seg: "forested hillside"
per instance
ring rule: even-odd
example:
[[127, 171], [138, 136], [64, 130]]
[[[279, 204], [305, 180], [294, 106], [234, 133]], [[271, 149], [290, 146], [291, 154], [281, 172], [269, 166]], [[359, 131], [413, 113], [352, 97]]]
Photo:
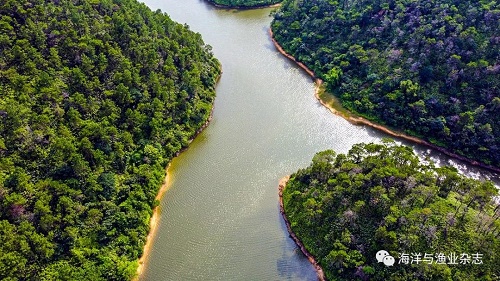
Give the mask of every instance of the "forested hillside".
[[262, 7], [279, 3], [283, 1], [284, 0], [207, 0], [210, 2], [220, 6], [242, 8]]
[[215, 94], [214, 87], [220, 72], [219, 64], [200, 37], [159, 11], [154, 12], [134, 0], [7, 0], [0, 3], [0, 280], [128, 280], [136, 273], [137, 261], [143, 250], [155, 196], [164, 178], [167, 163], [208, 119]]
[[332, 1], [328, 0], [306, 1], [286, 0], [276, 14], [272, 26], [275, 38], [286, 51], [305, 64], [327, 83], [328, 91], [339, 97], [345, 107], [369, 119], [399, 129], [465, 156], [498, 167], [500, 166], [500, 83], [500, 3], [493, 1], [424, 0], [420, 1], [396, 0], [389, 1], [359, 0]]
[[[310, 166], [292, 175], [283, 193], [284, 209], [292, 230], [319, 262], [329, 280], [496, 280], [500, 274], [500, 206], [493, 201], [493, 195], [498, 196], [498, 191], [492, 183], [473, 180], [460, 175], [451, 167], [436, 168], [428, 164], [421, 164], [411, 148], [390, 143], [378, 144], [357, 144], [346, 155], [328, 151], [320, 152], [314, 157]], [[393, 267], [377, 262], [376, 255], [379, 250], [386, 250], [395, 260]]]

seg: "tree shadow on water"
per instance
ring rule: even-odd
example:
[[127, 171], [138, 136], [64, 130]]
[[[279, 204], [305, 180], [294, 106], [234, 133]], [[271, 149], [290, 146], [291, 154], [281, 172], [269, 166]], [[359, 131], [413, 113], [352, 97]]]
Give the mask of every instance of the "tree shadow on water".
[[290, 237], [287, 230], [286, 225], [282, 217], [280, 215], [280, 225], [286, 237], [281, 241], [283, 252], [282, 257], [277, 260], [276, 263], [279, 275], [281, 280], [301, 280], [314, 281], [318, 280], [316, 272], [312, 265]]

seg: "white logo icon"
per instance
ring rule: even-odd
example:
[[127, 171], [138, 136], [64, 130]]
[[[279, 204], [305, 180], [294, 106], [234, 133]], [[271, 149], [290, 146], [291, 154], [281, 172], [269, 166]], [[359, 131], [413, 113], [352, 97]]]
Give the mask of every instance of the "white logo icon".
[[376, 253], [376, 258], [379, 263], [384, 263], [384, 265], [389, 266], [393, 266], [395, 262], [395, 260], [388, 252], [384, 250], [381, 250]]
[[395, 261], [394, 257], [393, 257], [389, 255], [387, 256], [385, 256], [383, 260], [383, 263], [387, 266], [393, 266], [395, 262]]
[[376, 258], [379, 263], [382, 262], [383, 262], [385, 256], [389, 256], [389, 253], [388, 252], [384, 250], [381, 250], [376, 253]]

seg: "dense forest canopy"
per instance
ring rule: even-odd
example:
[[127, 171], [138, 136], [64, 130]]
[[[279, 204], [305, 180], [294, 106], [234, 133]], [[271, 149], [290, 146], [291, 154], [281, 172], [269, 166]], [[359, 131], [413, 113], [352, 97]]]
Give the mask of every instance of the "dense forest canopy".
[[200, 35], [173, 21], [159, 10], [155, 12], [134, 0], [5, 0], [0, 5], [0, 280], [128, 280], [136, 273], [138, 257], [142, 254], [155, 196], [164, 178], [167, 163], [208, 119], [215, 94], [215, 84], [220, 72], [219, 62], [212, 55], [210, 46], [204, 44]]
[[327, 83], [328, 90], [339, 98], [345, 107], [367, 118], [405, 131], [470, 158], [500, 167], [500, 85], [500, 3], [493, 1], [423, 0], [419, 1], [401, 0], [384, 1], [366, 0], [348, 0], [340, 1], [324, 0], [310, 1], [286, 0], [275, 16], [272, 27], [276, 39], [286, 51], [305, 64]]
[[[307, 250], [317, 258], [329, 280], [496, 280], [500, 274], [500, 204], [493, 202], [493, 196], [498, 196], [498, 191], [491, 182], [470, 179], [458, 174], [455, 168], [447, 167], [436, 168], [429, 164], [422, 164], [409, 147], [397, 146], [393, 143], [356, 145], [345, 155], [328, 151], [320, 152], [314, 157], [310, 166], [292, 175], [283, 193], [284, 208], [292, 230], [304, 244]], [[379, 250], [387, 250], [397, 263], [390, 267], [378, 262], [375, 256]], [[451, 264], [454, 252], [457, 264]], [[415, 262], [419, 253], [421, 262]], [[406, 255], [409, 259], [406, 264]]]
[[279, 3], [283, 1], [284, 0], [207, 0], [217, 5], [228, 7], [244, 8], [247, 7], [249, 8], [254, 7], [262, 7], [271, 5]]

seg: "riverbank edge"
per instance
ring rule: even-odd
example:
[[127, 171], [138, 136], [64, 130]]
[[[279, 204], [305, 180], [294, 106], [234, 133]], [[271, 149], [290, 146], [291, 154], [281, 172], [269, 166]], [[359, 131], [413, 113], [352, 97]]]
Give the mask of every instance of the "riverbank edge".
[[312, 254], [308, 252], [304, 245], [292, 230], [291, 225], [289, 221], [286, 216], [284, 208], [283, 197], [283, 192], [286, 187], [286, 185], [290, 178], [290, 174], [280, 179], [278, 187], [279, 195], [279, 199], [280, 211], [287, 227], [288, 233], [289, 231], [289, 236], [293, 239], [297, 246], [301, 249], [302, 253], [306, 256], [309, 261], [314, 267], [316, 271], [319, 281], [327, 281], [323, 270]]
[[246, 6], [233, 6], [220, 4], [216, 3], [212, 0], [205, 0], [215, 7], [223, 9], [230, 9], [245, 10], [258, 9], [271, 8], [275, 8], [280, 7], [282, 3], [281, 2], [279, 3], [267, 5]]
[[[153, 239], [156, 234], [159, 221], [159, 209], [160, 205], [153, 208], [153, 212], [149, 224], [149, 230], [146, 238], [146, 242], [143, 248], [143, 252], [141, 256], [138, 260], [138, 266], [136, 271], [136, 275], [132, 279], [132, 281], [138, 281], [142, 275], [144, 270], [145, 264], [150, 252], [153, 243]], [[173, 158], [169, 162], [165, 170], [166, 172], [163, 184], [161, 186], [155, 198], [155, 202], [156, 200], [160, 201], [165, 193], [168, 189], [168, 183], [169, 175], [168, 171], [172, 162], [174, 158], [178, 157], [181, 153], [187, 150], [192, 142], [204, 129], [208, 127], [213, 118], [214, 107], [215, 97], [211, 107], [211, 111], [206, 121], [194, 134], [189, 140], [187, 145], [183, 148], [176, 152]], [[217, 77], [215, 85], [217, 85], [219, 82], [223, 73], [221, 64], [219, 66], [220, 75]]]
[[[160, 205], [153, 208], [153, 213], [150, 219], [149, 230], [143, 250], [142, 256], [138, 260], [138, 267], [136, 272], [136, 276], [131, 280], [138, 281], [142, 274], [144, 269], [145, 264], [150, 252], [153, 243], [152, 243], [157, 231], [157, 227], [159, 222], [159, 209]], [[160, 201], [165, 193], [168, 189], [168, 181], [169, 175], [168, 171], [172, 162], [174, 158], [179, 156], [183, 152], [189, 148], [189, 144], [208, 126], [211, 121], [213, 117], [213, 110], [214, 108], [212, 104], [212, 109], [210, 114], [206, 122], [195, 133], [192, 138], [190, 138], [187, 146], [178, 151], [169, 163], [165, 169], [166, 173], [164, 181], [157, 194], [155, 200]]]
[[373, 122], [365, 118], [359, 116], [355, 116], [351, 111], [345, 110], [349, 112], [349, 115], [343, 113], [330, 104], [320, 96], [322, 91], [323, 80], [316, 77], [315, 73], [304, 64], [295, 59], [292, 55], [288, 54], [279, 43], [275, 40], [272, 28], [269, 28], [270, 37], [274, 45], [278, 51], [280, 53], [297, 64], [301, 68], [314, 80], [316, 85], [315, 90], [315, 96], [317, 100], [331, 112], [336, 115], [340, 116], [352, 124], [357, 125], [365, 125], [383, 132], [394, 137], [406, 140], [418, 144], [424, 145], [458, 160], [466, 162], [471, 165], [483, 168], [493, 172], [500, 173], [500, 167], [492, 166], [466, 157], [452, 152], [447, 149], [428, 142], [419, 138], [395, 131], [384, 126]]

